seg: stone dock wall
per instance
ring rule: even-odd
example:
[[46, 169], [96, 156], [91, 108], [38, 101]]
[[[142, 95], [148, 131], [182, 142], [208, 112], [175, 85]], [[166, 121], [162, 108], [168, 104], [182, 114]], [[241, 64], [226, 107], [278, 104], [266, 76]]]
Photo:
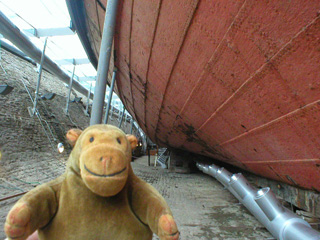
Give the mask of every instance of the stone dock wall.
[[[72, 148], [66, 143], [65, 136], [66, 132], [72, 128], [78, 128], [83, 129], [89, 126], [89, 122], [90, 118], [85, 113], [87, 98], [77, 92], [73, 91], [70, 98], [72, 100], [76, 97], [82, 97], [82, 103], [70, 102], [69, 109], [69, 116], [66, 115], [64, 111], [66, 107], [66, 98], [68, 91], [68, 87], [56, 77], [47, 71], [43, 71], [40, 88], [40, 95], [49, 92], [58, 94], [52, 101], [38, 100], [38, 108], [42, 121], [40, 121], [36, 116], [32, 117], [29, 115], [28, 108], [33, 106], [32, 102], [23, 84], [24, 82], [30, 92], [32, 97], [34, 97], [38, 76], [35, 65], [20, 58], [1, 48], [1, 57], [0, 62], [7, 74], [0, 67], [0, 85], [7, 84], [15, 88], [9, 95], [0, 95], [0, 149], [1, 153], [0, 166], [0, 199], [1, 199], [30, 190], [35, 186], [55, 178], [64, 172], [66, 160]], [[16, 197], [4, 201], [0, 201], [0, 229], [3, 229], [3, 225], [7, 214], [12, 205], [20, 198]], [[129, 134], [131, 127], [131, 123], [123, 121], [122, 130]], [[65, 145], [66, 149], [62, 154], [57, 153], [57, 145], [60, 141]], [[115, 117], [109, 120], [109, 124], [118, 126], [119, 122], [119, 118]], [[5, 238], [3, 230], [0, 230], [0, 240]], [[135, 128], [133, 134], [138, 136]]]

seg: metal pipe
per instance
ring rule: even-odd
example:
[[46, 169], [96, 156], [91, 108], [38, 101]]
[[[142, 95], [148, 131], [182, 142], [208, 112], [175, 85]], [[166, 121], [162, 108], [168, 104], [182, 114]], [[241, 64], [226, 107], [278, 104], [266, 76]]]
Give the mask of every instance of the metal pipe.
[[90, 83], [90, 86], [87, 98], [86, 113], [88, 115], [89, 106], [90, 94], [91, 96], [92, 83]]
[[111, 119], [113, 119], [113, 114], [114, 108], [112, 104], [112, 101], [111, 104], [111, 108], [110, 113], [111, 111], [110, 118]]
[[121, 127], [123, 120], [125, 111], [125, 107], [123, 105], [123, 110], [121, 115], [119, 124], [118, 128], [122, 128]]
[[105, 116], [104, 124], [107, 124], [108, 122], [109, 113], [112, 99], [112, 95], [113, 93], [114, 87], [116, 76], [116, 71], [118, 70], [114, 69], [112, 79], [110, 88], [109, 93], [107, 106]]
[[66, 106], [65, 113], [68, 114], [69, 105], [70, 101], [70, 97], [73, 83], [73, 80], [75, 72], [76, 65], [73, 65], [73, 71], [71, 77], [70, 76], [69, 87], [67, 97], [67, 101]]
[[42, 72], [43, 64], [45, 56], [45, 52], [47, 44], [47, 41], [48, 37], [46, 37], [45, 40], [44, 46], [42, 52], [40, 64], [38, 77], [36, 89], [35, 93], [34, 104], [32, 111], [32, 115], [34, 115], [36, 111], [38, 99], [39, 90], [40, 86]]
[[[4, 37], [10, 41], [17, 47], [32, 59], [39, 63], [41, 60], [41, 52], [21, 31], [3, 14], [0, 10], [0, 32]], [[70, 77], [55, 63], [47, 56], [45, 56], [43, 67], [50, 72], [55, 75], [65, 83], [68, 84]], [[83, 87], [80, 83], [74, 81], [74, 89], [78, 91], [78, 92], [82, 94], [87, 95], [88, 91], [87, 89]]]
[[105, 17], [103, 32], [100, 49], [98, 65], [97, 78], [94, 97], [90, 122], [90, 125], [99, 124], [101, 123], [104, 103], [108, 72], [109, 68], [111, 53], [115, 27], [116, 21], [116, 17], [118, 2], [118, 0], [108, 0]]
[[260, 207], [268, 218], [271, 221], [281, 214], [285, 211], [283, 207], [280, 202], [276, 199], [275, 195], [270, 191], [270, 188], [263, 188], [258, 191], [255, 197], [255, 200]]
[[267, 217], [269, 221], [270, 225], [268, 229], [271, 233], [271, 230], [274, 236], [281, 240], [299, 240], [304, 239], [313, 240], [320, 239], [320, 233], [313, 229], [311, 227], [308, 223], [299, 217], [289, 210], [283, 207], [269, 188], [264, 188], [259, 190], [254, 198], [258, 205]]
[[[122, 111], [120, 115], [120, 107], [119, 105], [118, 112], [118, 119], [117, 120], [120, 124], [122, 113]], [[123, 106], [122, 105], [122, 107], [123, 107]]]
[[133, 127], [134, 123], [133, 125], [134, 121], [132, 117], [131, 119], [131, 126], [130, 133], [131, 135], [133, 131]]
[[230, 181], [232, 174], [224, 168], [221, 168], [217, 170], [217, 172], [216, 179], [220, 182], [226, 187], [228, 187], [228, 184]]
[[262, 223], [275, 238], [279, 240], [320, 240], [320, 233], [312, 228], [308, 223], [289, 210], [283, 207], [269, 188], [265, 188], [258, 190], [251, 186], [241, 173], [230, 176], [229, 172], [223, 168], [219, 168], [214, 165], [209, 166], [199, 163], [196, 164], [201, 171], [214, 177], [234, 195], [257, 219], [261, 223]]
[[256, 219], [266, 227], [274, 237], [274, 231], [269, 227], [271, 226], [270, 222], [256, 202], [255, 203], [254, 197], [257, 191], [257, 189], [251, 186], [251, 185], [240, 172], [231, 176], [231, 181], [230, 179], [228, 190], [247, 208]]

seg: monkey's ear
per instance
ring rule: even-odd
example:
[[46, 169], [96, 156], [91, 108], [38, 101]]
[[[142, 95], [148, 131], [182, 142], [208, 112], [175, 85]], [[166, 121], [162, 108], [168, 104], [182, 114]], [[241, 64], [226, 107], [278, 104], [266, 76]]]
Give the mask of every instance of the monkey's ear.
[[78, 129], [71, 129], [67, 132], [66, 137], [66, 138], [69, 144], [70, 144], [73, 148], [82, 132], [82, 130]]
[[127, 138], [131, 146], [131, 149], [134, 150], [137, 146], [138, 141], [136, 137], [133, 135], [126, 135]]

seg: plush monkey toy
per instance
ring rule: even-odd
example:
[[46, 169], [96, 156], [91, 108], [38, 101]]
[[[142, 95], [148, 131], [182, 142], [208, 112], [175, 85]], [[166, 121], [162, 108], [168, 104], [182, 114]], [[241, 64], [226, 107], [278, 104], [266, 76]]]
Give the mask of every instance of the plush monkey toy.
[[74, 147], [77, 140], [82, 132], [82, 130], [74, 128], [72, 129], [71, 129], [67, 132], [66, 137], [68, 143], [73, 147]]
[[45, 240], [151, 240], [153, 233], [157, 234], [161, 240], [175, 240], [179, 238], [179, 233], [171, 212], [163, 197], [150, 185], [139, 178], [134, 174], [130, 164], [132, 149], [136, 148], [137, 140], [132, 134], [127, 136], [119, 129], [112, 125], [92, 125], [82, 132], [72, 131], [73, 140], [75, 145], [68, 160], [66, 172], [55, 180], [39, 186], [24, 195], [13, 207], [9, 213], [5, 225], [5, 232], [9, 239], [24, 240], [36, 230], [38, 230], [39, 239]]

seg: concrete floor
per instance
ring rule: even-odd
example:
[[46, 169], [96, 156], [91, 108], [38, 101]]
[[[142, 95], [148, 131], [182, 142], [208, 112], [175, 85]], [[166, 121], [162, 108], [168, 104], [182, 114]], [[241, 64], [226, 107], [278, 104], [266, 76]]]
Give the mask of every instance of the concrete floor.
[[[147, 157], [143, 157], [134, 161], [132, 164], [134, 171], [137, 175], [152, 185], [161, 193], [168, 203], [172, 211], [180, 232], [182, 240], [190, 239], [195, 240], [199, 239], [230, 240], [239, 239], [243, 240], [252, 239], [273, 239], [266, 229], [241, 205], [239, 205], [236, 199], [218, 182], [209, 176], [201, 173], [183, 174], [171, 173], [164, 169], [151, 167], [148, 167], [147, 161]], [[29, 183], [35, 181], [41, 183], [46, 182], [60, 175], [64, 170], [64, 165], [61, 161], [54, 159], [48, 163], [47, 161], [41, 161], [32, 161], [27, 164], [16, 165], [11, 171], [7, 171], [8, 166], [3, 166], [0, 161], [0, 187], [2, 185], [0, 197], [2, 198], [24, 191], [32, 189], [34, 187]], [[6, 215], [11, 207], [18, 199], [19, 197], [0, 202], [0, 239], [4, 239], [3, 225], [5, 220]], [[153, 239], [158, 239], [155, 235]]]
[[[230, 240], [239, 239], [243, 240], [252, 239], [274, 239], [270, 233], [242, 206], [238, 202], [229, 191], [225, 189], [221, 184], [211, 177], [202, 173], [185, 174], [171, 173], [164, 169], [151, 167], [148, 168], [147, 157], [142, 157], [132, 163], [134, 171], [137, 175], [155, 187], [167, 201], [172, 211], [180, 232], [182, 240], [190, 239], [194, 240], [199, 239], [204, 240], [208, 239], [221, 240]], [[155, 236], [154, 239], [159, 239]]]

